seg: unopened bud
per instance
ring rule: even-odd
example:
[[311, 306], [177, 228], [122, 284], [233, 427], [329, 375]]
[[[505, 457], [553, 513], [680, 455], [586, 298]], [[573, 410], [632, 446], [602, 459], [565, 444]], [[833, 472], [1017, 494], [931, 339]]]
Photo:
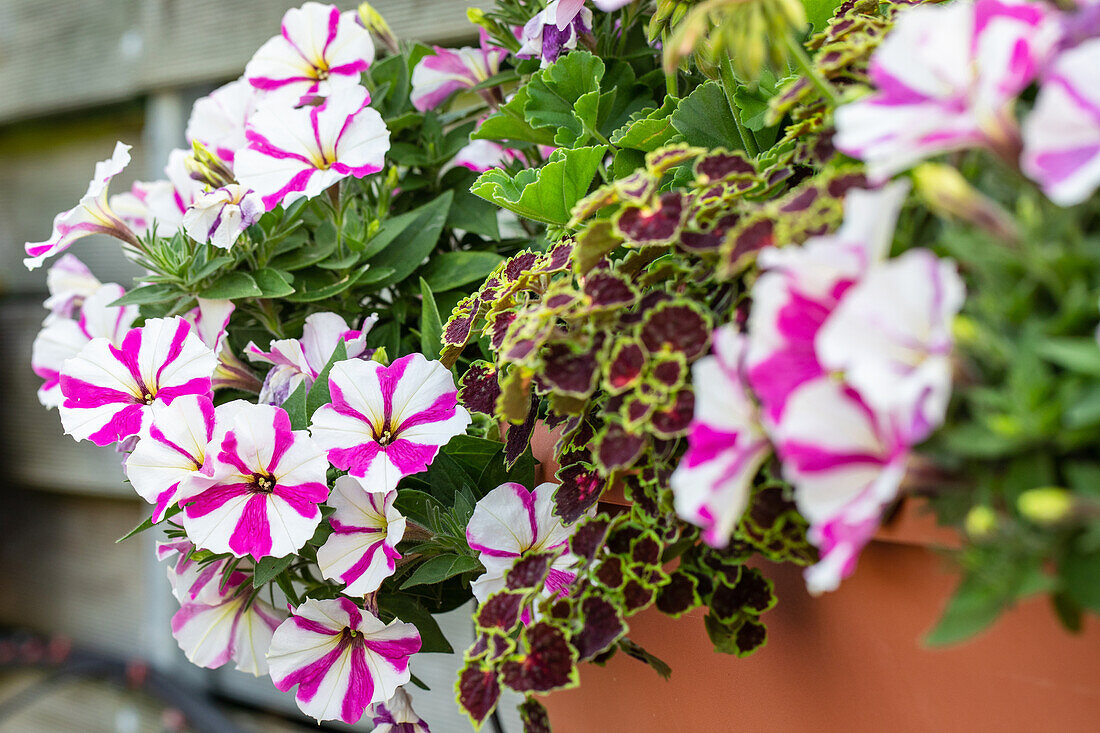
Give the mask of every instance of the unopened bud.
[[957, 169], [949, 165], [938, 163], [924, 163], [914, 168], [913, 177], [916, 190], [932, 210], [938, 214], [966, 222], [982, 229], [999, 238], [1014, 242], [1019, 241], [1020, 236], [1014, 220], [1003, 208], [970, 185]]
[[965, 530], [972, 539], [979, 540], [987, 538], [993, 534], [997, 527], [998, 517], [989, 506], [974, 506], [968, 513], [965, 519]]
[[979, 333], [978, 327], [974, 320], [966, 316], [958, 315], [952, 322], [952, 335], [955, 342], [961, 344], [970, 344], [977, 341]]
[[381, 14], [377, 12], [369, 2], [362, 2], [358, 8], [358, 18], [362, 26], [368, 30], [392, 53], [397, 53], [399, 49], [398, 41], [392, 30]]
[[220, 188], [236, 182], [233, 172], [218, 156], [209, 150], [201, 142], [193, 141], [191, 154], [185, 158], [184, 163], [186, 169], [191, 178], [215, 188]]
[[1017, 501], [1017, 507], [1021, 515], [1037, 524], [1051, 524], [1060, 522], [1067, 518], [1074, 508], [1074, 497], [1068, 490], [1058, 487], [1043, 487], [1022, 492]]

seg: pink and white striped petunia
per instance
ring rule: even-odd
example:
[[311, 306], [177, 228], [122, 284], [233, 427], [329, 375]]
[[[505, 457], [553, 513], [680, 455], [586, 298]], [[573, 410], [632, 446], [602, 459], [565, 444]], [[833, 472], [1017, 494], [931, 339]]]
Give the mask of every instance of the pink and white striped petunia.
[[940, 259], [927, 249], [912, 249], [893, 259], [875, 266], [847, 292], [816, 335], [815, 341], [820, 361], [827, 370], [843, 372], [845, 379], [875, 411], [896, 418], [907, 442], [917, 444], [943, 423], [951, 388], [951, 326], [965, 299], [965, 288], [952, 260]]
[[66, 318], [72, 318], [83, 302], [101, 287], [101, 283], [84, 263], [70, 253], [66, 253], [56, 260], [47, 271], [47, 288], [50, 295], [43, 305], [55, 315]]
[[431, 733], [427, 723], [416, 714], [412, 707], [411, 699], [404, 687], [399, 687], [391, 698], [383, 703], [377, 703], [372, 712], [373, 733]]
[[713, 355], [700, 359], [692, 365], [694, 393], [705, 397], [695, 401], [695, 412], [689, 436], [689, 447], [670, 479], [676, 512], [681, 518], [702, 528], [704, 541], [717, 548], [726, 546], [748, 504], [754, 477], [771, 450], [758, 418], [756, 406], [747, 392], [742, 369], [746, 338], [729, 325], [715, 331], [713, 339]]
[[327, 503], [336, 510], [329, 520], [334, 531], [317, 551], [317, 563], [323, 577], [346, 584], [342, 594], [353, 597], [362, 597], [377, 590], [382, 582], [396, 571], [395, 561], [402, 557], [395, 548], [405, 535], [406, 519], [393, 507], [398, 492], [372, 493], [364, 491], [358, 480], [351, 476], [341, 476], [337, 480]]
[[310, 314], [306, 319], [301, 339], [283, 339], [270, 342], [269, 351], [264, 352], [251, 342], [245, 347], [245, 353], [251, 360], [270, 364], [274, 366], [267, 374], [260, 392], [259, 402], [269, 404], [282, 404], [303, 382], [308, 390], [331, 359], [339, 343], [343, 342], [348, 359], [360, 358], [366, 351], [366, 336], [377, 320], [377, 316], [373, 315], [366, 317], [361, 329], [352, 329], [340, 315], [328, 312]]
[[[528, 553], [561, 553], [553, 562], [541, 592], [546, 597], [567, 596], [576, 577], [574, 569], [578, 559], [568, 550], [568, 543], [573, 531], [555, 515], [553, 497], [557, 484], [546, 482], [530, 490], [520, 484], [508, 482], [492, 490], [479, 500], [467, 526], [466, 537], [470, 548], [477, 551], [486, 572], [471, 583], [471, 591], [481, 603], [494, 593], [505, 588], [505, 576], [517, 559]], [[531, 620], [525, 610], [525, 622]], [[588, 513], [594, 514], [594, 506]]]
[[361, 74], [368, 69], [375, 55], [375, 49], [369, 31], [359, 24], [354, 10], [342, 14], [336, 6], [307, 1], [301, 8], [289, 9], [282, 18], [281, 34], [272, 38], [260, 47], [246, 66], [244, 76], [253, 87], [295, 104], [304, 98], [335, 95], [359, 84]]
[[464, 433], [471, 420], [469, 413], [457, 403], [457, 391], [451, 374], [439, 361], [429, 361], [420, 353], [400, 357], [387, 367], [372, 361], [351, 360], [335, 363], [329, 374], [329, 386], [332, 402], [319, 408], [313, 415], [311, 429], [314, 439], [325, 449], [332, 464], [358, 478], [368, 492], [387, 492], [393, 490], [402, 478], [425, 470], [434, 459], [439, 449], [455, 436]]
[[258, 100], [261, 95], [246, 79], [241, 78], [219, 88], [195, 102], [186, 129], [186, 139], [190, 142], [198, 142], [216, 154], [223, 162], [232, 165], [236, 152], [248, 145], [245, 133], [246, 124], [256, 109]]
[[198, 196], [182, 217], [181, 223], [188, 236], [199, 242], [229, 250], [246, 229], [257, 221], [264, 212], [263, 204], [258, 194], [237, 184], [230, 184]]
[[211, 480], [202, 470], [206, 457], [207, 446], [213, 437], [214, 423], [214, 405], [207, 395], [184, 395], [167, 404], [155, 403], [151, 406], [151, 418], [141, 432], [136, 446], [125, 462], [126, 475], [137, 493], [148, 502], [155, 505], [152, 517], [154, 523], [162, 520], [169, 509], [176, 504], [181, 496], [194, 494], [197, 486], [206, 487]]
[[593, 15], [591, 11], [584, 6], [584, 0], [553, 0], [545, 8], [526, 23], [521, 34], [522, 45], [515, 55], [520, 58], [539, 58], [543, 67], [551, 65], [563, 54], [576, 48], [580, 36], [591, 32]]
[[109, 283], [100, 286], [83, 300], [77, 320], [50, 313], [32, 346], [32, 370], [45, 381], [38, 391], [38, 399], [45, 407], [58, 407], [64, 400], [60, 383], [61, 371], [65, 362], [74, 357], [94, 338], [102, 337], [108, 339], [113, 346], [120, 346], [125, 335], [130, 329], [139, 312], [138, 306], [110, 306], [127, 291], [119, 284]]
[[379, 113], [369, 106], [369, 96], [364, 88], [355, 85], [316, 104], [289, 110], [270, 104], [253, 115], [247, 129], [248, 146], [236, 154], [234, 172], [240, 184], [259, 193], [267, 211], [280, 204], [287, 205], [303, 197], [312, 198], [347, 176], [361, 178], [381, 170], [389, 147], [389, 133]]
[[204, 184], [192, 178], [187, 166], [190, 150], [176, 149], [169, 153], [168, 162], [164, 169], [166, 178], [151, 182], [134, 182], [130, 192], [111, 197], [111, 205], [131, 228], [140, 234], [145, 234], [155, 226], [158, 236], [172, 236], [182, 228], [184, 215], [190, 207], [205, 191]]
[[221, 583], [226, 560], [214, 561], [202, 567], [188, 558], [193, 547], [187, 541], [157, 545], [158, 560], [178, 554], [177, 562], [167, 569], [174, 593], [182, 606], [171, 618], [172, 634], [190, 662], [200, 667], [218, 668], [233, 660], [237, 670], [260, 676], [268, 673], [266, 657], [274, 631], [287, 616], [253, 594], [250, 574], [235, 569]]
[[129, 146], [117, 141], [112, 157], [96, 164], [93, 178], [84, 195], [75, 207], [59, 214], [54, 219], [51, 237], [43, 242], [29, 242], [24, 246], [27, 256], [23, 262], [29, 271], [40, 267], [46, 259], [66, 250], [79, 239], [94, 234], [105, 234], [116, 238], [136, 249], [141, 248], [136, 235], [108, 205], [108, 186], [112, 179], [123, 171], [130, 161]]
[[485, 140], [472, 140], [469, 144], [463, 147], [455, 156], [453, 160], [454, 165], [461, 166], [476, 172], [484, 172], [493, 168], [502, 168], [510, 162], [518, 157], [517, 151], [506, 147], [496, 142]]
[[95, 337], [75, 356], [64, 363], [60, 376], [60, 388], [65, 398], [59, 409], [65, 432], [78, 440], [88, 439], [101, 447], [138, 433], [149, 418], [152, 405], [156, 403], [166, 404], [183, 395], [209, 395], [211, 388], [211, 375], [216, 365], [216, 356], [201, 341], [183, 318], [148, 319], [142, 327], [129, 330], [117, 348], [108, 338]]
[[[222, 599], [224, 592], [221, 581], [230, 559], [224, 558], [201, 563], [191, 557], [196, 548], [191, 542], [185, 539], [177, 539], [157, 543], [155, 552], [158, 561], [175, 558], [167, 567], [167, 574], [172, 590], [172, 594], [181, 604], [194, 603], [209, 605], [217, 604]], [[240, 562], [227, 580], [227, 585], [239, 585], [245, 578]]]
[[834, 140], [838, 149], [865, 162], [871, 178], [881, 180], [910, 167], [917, 161], [940, 153], [985, 145], [1014, 161], [1020, 139], [1012, 110], [1015, 98], [1036, 78], [1056, 48], [1061, 32], [1056, 14], [1044, 4], [1025, 0], [960, 0], [940, 5], [923, 5], [900, 12], [892, 30], [871, 58], [870, 76], [877, 89], [873, 95], [839, 107], [835, 116], [837, 132]]
[[305, 431], [292, 431], [288, 414], [279, 407], [236, 401], [219, 406], [215, 413], [215, 433], [207, 450], [203, 473], [210, 477], [205, 486], [193, 486], [178, 499], [184, 507], [183, 525], [188, 536], [198, 547], [220, 553], [228, 552], [237, 557], [251, 556], [256, 559], [268, 556], [281, 557], [298, 550], [312, 537], [321, 520], [318, 505], [328, 497], [327, 460]]
[[[782, 465], [783, 477], [794, 486], [794, 498], [799, 511], [809, 520], [811, 541], [817, 542], [822, 553], [821, 562], [837, 566], [840, 573], [821, 573], [821, 577], [832, 577], [838, 582], [854, 569], [856, 554], [873, 532], [862, 523], [871, 520], [877, 525], [882, 508], [896, 497], [909, 455], [909, 445], [890, 417], [874, 411], [852, 388], [828, 375], [802, 385], [790, 395], [781, 421], [769, 431]], [[826, 555], [834, 548], [845, 555], [844, 561], [830, 560]], [[835, 586], [818, 579], [813, 591], [830, 590]], [[809, 579], [816, 572], [812, 567], [806, 574]], [[863, 543], [855, 542], [856, 537], [864, 537]]]
[[501, 63], [507, 54], [507, 50], [496, 46], [491, 43], [485, 30], [481, 28], [479, 48], [467, 47], [452, 49], [434, 46], [434, 54], [425, 56], [413, 69], [411, 101], [417, 110], [424, 111], [436, 108], [457, 91], [471, 88], [487, 80], [499, 72]]
[[789, 394], [800, 385], [825, 373], [816, 353], [816, 333], [847, 290], [875, 263], [887, 257], [897, 216], [908, 190], [907, 184], [897, 181], [877, 191], [853, 190], [846, 195], [844, 220], [837, 233], [810, 238], [804, 245], [764, 249], [759, 253], [758, 263], [764, 271], [752, 288], [753, 307], [748, 322], [749, 341], [744, 373], [760, 402], [764, 418], [775, 421], [780, 418]]
[[306, 599], [275, 632], [268, 655], [271, 677], [277, 689], [286, 692], [297, 684], [296, 701], [302, 712], [320, 721], [338, 719], [349, 724], [357, 722], [370, 705], [390, 700], [399, 687], [410, 680], [409, 658], [421, 648], [421, 638], [415, 626], [396, 620], [387, 625], [371, 614], [363, 611], [346, 597], [332, 600]]
[[1100, 64], [1100, 39], [1093, 39], [1061, 54], [1043, 80], [1033, 111], [1024, 121], [1023, 132], [1024, 144], [1021, 165], [1023, 171], [1040, 185], [1051, 200], [1064, 207], [1086, 201], [1100, 183], [1100, 76], [1096, 73]]

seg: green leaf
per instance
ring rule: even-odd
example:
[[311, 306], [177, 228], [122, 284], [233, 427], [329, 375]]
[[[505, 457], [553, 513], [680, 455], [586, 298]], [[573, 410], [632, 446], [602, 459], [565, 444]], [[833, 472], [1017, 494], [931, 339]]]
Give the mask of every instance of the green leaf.
[[403, 239], [400, 247], [388, 247], [372, 257], [371, 264], [377, 267], [390, 267], [395, 271], [382, 281], [380, 285], [388, 285], [404, 280], [418, 267], [434, 248], [446, 221], [453, 197], [453, 192], [448, 190], [432, 201], [414, 210], [417, 215], [410, 226], [411, 236]]
[[819, 32], [824, 30], [828, 20], [833, 17], [836, 10], [841, 4], [843, 0], [801, 0], [807, 19], [812, 25], [814, 32]]
[[495, 113], [487, 118], [475, 132], [471, 134], [471, 139], [480, 139], [500, 141], [525, 142], [541, 145], [554, 145], [554, 132], [546, 128], [535, 129], [524, 118], [524, 108], [530, 99], [528, 86], [521, 86], [512, 98]]
[[391, 593], [379, 594], [379, 605], [382, 610], [392, 614], [403, 622], [415, 624], [421, 636], [421, 653], [453, 653], [454, 649], [443, 633], [434, 616], [417, 600], [408, 596]]
[[263, 298], [280, 298], [295, 292], [294, 288], [290, 283], [289, 273], [270, 268], [264, 268], [252, 274], [256, 283], [263, 292]]
[[261, 558], [256, 564], [253, 577], [253, 588], [259, 588], [265, 585], [288, 568], [293, 563], [297, 556], [294, 553], [281, 558], [267, 557]]
[[420, 564], [404, 583], [401, 587], [402, 590], [419, 585], [436, 584], [460, 574], [480, 569], [482, 564], [470, 555], [442, 554], [431, 558]]
[[421, 352], [430, 360], [438, 359], [441, 348], [441, 342], [443, 327], [436, 302], [431, 289], [423, 278], [419, 278], [421, 297], [421, 303], [420, 328]]
[[308, 428], [309, 424], [309, 415], [307, 411], [307, 389], [304, 380], [284, 402], [281, 407], [289, 414], [292, 430], [303, 430]]
[[256, 282], [250, 275], [243, 272], [229, 272], [222, 276], [212, 285], [198, 295], [207, 299], [236, 299], [248, 297], [263, 297], [263, 292]]
[[111, 307], [118, 307], [128, 305], [141, 305], [154, 304], [166, 302], [176, 297], [180, 294], [179, 288], [170, 284], [154, 283], [134, 288], [110, 304]]
[[435, 497], [428, 493], [413, 489], [401, 488], [395, 501], [395, 506], [402, 515], [425, 527], [431, 527], [433, 514], [434, 513], [443, 511], [442, 505]]
[[1100, 347], [1094, 337], [1069, 337], [1067, 338], [1052, 338], [1039, 340], [1036, 344], [1036, 350], [1039, 356], [1070, 371], [1093, 376], [1100, 377]]
[[1060, 565], [1060, 571], [1065, 587], [1066, 594], [1074, 601], [1084, 607], [1096, 612], [1100, 612], [1100, 552], [1084, 553], [1074, 549], [1066, 554]]
[[585, 51], [575, 51], [559, 58], [553, 65], [541, 70], [532, 77], [527, 87], [530, 98], [524, 108], [525, 119], [534, 128], [554, 128], [554, 144], [565, 147], [574, 147], [587, 141], [597, 127], [600, 96], [600, 81], [606, 67], [601, 59]]
[[515, 213], [536, 221], [563, 226], [570, 220], [572, 207], [586, 194], [598, 170], [605, 151], [605, 145], [568, 150], [559, 148], [552, 154], [549, 163], [540, 169], [524, 169], [514, 177], [499, 168], [482, 173], [471, 189], [473, 193]]
[[480, 282], [505, 259], [494, 252], [484, 251], [460, 251], [442, 253], [434, 256], [422, 272], [423, 278], [434, 293], [453, 289], [474, 282]]
[[[126, 534], [116, 540], [116, 544], [131, 538], [155, 526], [150, 515]], [[182, 508], [178, 506], [172, 506], [166, 513], [164, 519], [174, 516], [182, 511]]]
[[687, 97], [680, 101], [676, 110], [671, 117], [671, 123], [689, 145], [710, 148], [723, 147], [731, 150], [744, 148], [728, 103], [720, 83], [713, 81], [709, 81], [698, 87]]
[[500, 240], [500, 234], [498, 218], [500, 210], [497, 206], [474, 195], [469, 190], [479, 174], [461, 166], [457, 166], [446, 173], [442, 180], [443, 187], [456, 191], [447, 222], [448, 227], [480, 235], [491, 240]]
[[358, 268], [346, 274], [337, 276], [334, 281], [330, 275], [319, 277], [312, 275], [308, 278], [300, 275], [301, 281], [295, 292], [283, 298], [290, 302], [313, 302], [330, 298], [348, 289], [361, 280], [369, 280], [368, 272], [378, 275], [371, 263], [365, 263]]
[[346, 343], [341, 339], [337, 344], [329, 360], [314, 382], [313, 386], [310, 388], [306, 402], [306, 414], [311, 418], [316, 410], [324, 404], [328, 404], [331, 400], [328, 377], [332, 367], [336, 363], [347, 359]]
[[269, 264], [272, 268], [290, 271], [302, 269], [322, 261], [329, 257], [336, 247], [336, 241], [333, 239], [320, 242], [316, 241], [309, 243], [304, 242], [293, 249], [272, 259]]
[[451, 439], [441, 451], [460, 462], [471, 476], [480, 476], [492, 458], [498, 455], [502, 455], [504, 446], [501, 442], [472, 436], [460, 435]]
[[677, 108], [678, 100], [667, 96], [661, 108], [653, 110], [621, 127], [611, 135], [610, 141], [621, 148], [627, 148], [650, 152], [670, 143], [679, 134], [672, 124], [671, 116]]
[[988, 628], [999, 616], [1019, 598], [1053, 589], [1053, 580], [1043, 572], [1040, 561], [1020, 558], [996, 558], [990, 563], [986, 563], [963, 579], [936, 626], [925, 638], [925, 643], [934, 646], [943, 646], [963, 641]]

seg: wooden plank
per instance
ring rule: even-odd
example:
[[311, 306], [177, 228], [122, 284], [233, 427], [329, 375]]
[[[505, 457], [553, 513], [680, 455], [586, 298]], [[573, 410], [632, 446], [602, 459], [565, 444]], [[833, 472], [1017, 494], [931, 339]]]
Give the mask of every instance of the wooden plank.
[[[0, 0], [0, 123], [128, 99], [154, 89], [228, 80], [240, 74], [254, 50], [277, 32], [283, 11], [302, 3], [294, 0], [47, 0]], [[465, 16], [466, 6], [487, 7], [490, 0], [378, 0], [374, 3], [399, 37], [442, 43], [471, 38], [474, 31]], [[349, 10], [357, 5], [355, 1], [339, 0], [336, 4]]]

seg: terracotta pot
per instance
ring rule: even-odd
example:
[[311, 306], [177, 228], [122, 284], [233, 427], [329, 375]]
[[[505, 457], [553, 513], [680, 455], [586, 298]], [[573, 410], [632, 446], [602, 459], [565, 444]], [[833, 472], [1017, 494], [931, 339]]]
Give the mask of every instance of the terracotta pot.
[[938, 616], [958, 577], [932, 549], [895, 538], [874, 541], [863, 553], [857, 571], [838, 591], [819, 598], [808, 597], [798, 567], [759, 564], [775, 584], [780, 604], [764, 616], [769, 636], [767, 646], [746, 660], [713, 652], [702, 626], [702, 611], [674, 621], [651, 608], [630, 620], [630, 637], [670, 664], [674, 672], [667, 683], [641, 663], [618, 653], [605, 668], [582, 664], [580, 688], [552, 694], [544, 700], [556, 731], [760, 731], [801, 733], [805, 731], [971, 733], [975, 731], [1096, 731], [1100, 717], [1100, 629], [1091, 618], [1083, 635], [1075, 637], [1062, 630], [1043, 600], [1025, 603], [998, 621], [991, 631], [963, 645], [944, 649], [924, 649], [919, 641]]
[[[799, 567], [757, 563], [775, 583], [779, 604], [764, 616], [770, 640], [763, 649], [745, 660], [714, 652], [704, 630], [701, 610], [675, 621], [652, 608], [630, 619], [630, 637], [670, 664], [674, 672], [668, 682], [640, 662], [618, 653], [605, 667], [581, 665], [581, 687], [544, 698], [554, 729], [568, 733], [592, 731], [759, 731], [802, 733], [806, 731], [972, 733], [976, 731], [1091, 731], [1100, 724], [1100, 629], [1091, 617], [1083, 634], [1075, 637], [1061, 628], [1044, 600], [1028, 601], [1004, 616], [989, 632], [967, 643], [945, 649], [924, 648], [920, 640], [938, 618], [959, 577], [936, 549], [959, 545], [956, 532], [939, 526], [920, 501], [907, 501], [862, 554], [857, 571], [836, 592], [814, 599], [807, 594]], [[543, 460], [539, 480], [553, 480], [553, 434], [538, 426], [531, 442], [536, 456]], [[602, 498], [609, 503], [622, 503], [621, 494]]]

